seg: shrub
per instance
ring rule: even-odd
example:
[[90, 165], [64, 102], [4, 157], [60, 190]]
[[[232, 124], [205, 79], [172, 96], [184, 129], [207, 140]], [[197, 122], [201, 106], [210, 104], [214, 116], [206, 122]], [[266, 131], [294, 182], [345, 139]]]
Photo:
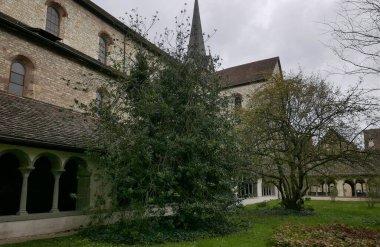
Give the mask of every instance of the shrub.
[[167, 216], [169, 217], [146, 218], [143, 220], [139, 219], [135, 220], [125, 220], [112, 225], [102, 226], [98, 226], [86, 229], [81, 232], [81, 236], [88, 238], [94, 241], [120, 244], [120, 243], [133, 245], [138, 244], [146, 245], [147, 244], [157, 244], [169, 242], [194, 241], [194, 240], [207, 237], [215, 237], [239, 231], [244, 227], [243, 223], [239, 225], [232, 221], [228, 221], [213, 219], [209, 219], [203, 222], [203, 226], [201, 227], [197, 224], [193, 226], [185, 226], [177, 222], [181, 222], [181, 220], [176, 216]]

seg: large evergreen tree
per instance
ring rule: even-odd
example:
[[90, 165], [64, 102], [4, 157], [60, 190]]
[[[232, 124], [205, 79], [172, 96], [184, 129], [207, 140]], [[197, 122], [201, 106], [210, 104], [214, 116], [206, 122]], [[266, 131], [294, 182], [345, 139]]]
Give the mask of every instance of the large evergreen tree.
[[108, 82], [108, 92], [101, 102], [93, 106], [93, 110], [97, 117], [96, 140], [92, 148], [94, 156], [100, 160], [100, 169], [112, 184], [116, 204], [125, 209], [135, 210], [139, 208], [143, 210], [173, 208], [179, 224], [192, 227], [218, 220], [223, 220], [230, 206], [234, 205], [233, 184], [235, 157], [235, 147], [232, 133], [232, 119], [227, 110], [227, 99], [221, 96], [221, 88], [214, 73], [204, 68], [204, 58], [188, 58], [184, 60], [158, 58], [140, 50], [129, 74]]

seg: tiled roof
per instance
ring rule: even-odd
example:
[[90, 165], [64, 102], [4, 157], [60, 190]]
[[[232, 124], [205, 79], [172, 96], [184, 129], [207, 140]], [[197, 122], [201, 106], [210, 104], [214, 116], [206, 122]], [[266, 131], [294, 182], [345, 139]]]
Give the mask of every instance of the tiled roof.
[[380, 171], [379, 167], [375, 165], [362, 165], [358, 164], [354, 166], [355, 165], [339, 164], [335, 164], [333, 165], [320, 167], [316, 169], [309, 173], [310, 176], [359, 176], [374, 175], [378, 175]]
[[218, 75], [220, 75], [223, 86], [227, 88], [251, 83], [264, 81], [273, 75], [274, 69], [278, 63], [281, 71], [281, 67], [279, 57], [275, 57], [250, 63], [238, 66], [225, 69], [218, 72]]
[[0, 141], [13, 144], [32, 146], [72, 151], [83, 151], [86, 147], [86, 141], [91, 135], [91, 130], [94, 125], [94, 119], [81, 113], [55, 106], [31, 99], [19, 97], [5, 93], [0, 92]]

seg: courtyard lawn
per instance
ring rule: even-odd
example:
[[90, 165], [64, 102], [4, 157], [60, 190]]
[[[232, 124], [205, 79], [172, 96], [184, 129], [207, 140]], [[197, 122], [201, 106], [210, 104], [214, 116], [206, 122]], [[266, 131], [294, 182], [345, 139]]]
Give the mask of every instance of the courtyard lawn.
[[[266, 208], [259, 208], [255, 205], [247, 207], [241, 217], [241, 219], [249, 219], [251, 226], [246, 230], [228, 236], [209, 239], [202, 239], [194, 242], [165, 244], [161, 245], [151, 245], [157, 247], [211, 247], [250, 246], [269, 246], [269, 241], [273, 235], [273, 229], [279, 226], [292, 224], [296, 226], [300, 224], [312, 225], [321, 224], [332, 224], [336, 223], [362, 227], [366, 227], [380, 230], [380, 204], [373, 208], [368, 208], [366, 202], [337, 202], [315, 201], [306, 202], [306, 207], [311, 207], [315, 209], [315, 214], [311, 216], [297, 216], [293, 215], [289, 216], [283, 215], [263, 214], [262, 210]], [[110, 244], [95, 242], [76, 236], [66, 237], [47, 240], [35, 241], [18, 244], [4, 245], [4, 247], [98, 247], [125, 247], [129, 245]], [[270, 202], [267, 207], [274, 207], [278, 202]]]

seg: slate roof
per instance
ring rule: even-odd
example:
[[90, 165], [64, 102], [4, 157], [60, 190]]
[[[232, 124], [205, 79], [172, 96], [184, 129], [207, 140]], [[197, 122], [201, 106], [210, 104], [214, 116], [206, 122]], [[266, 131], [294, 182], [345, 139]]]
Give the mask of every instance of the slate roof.
[[310, 176], [359, 176], [378, 175], [380, 172], [380, 168], [376, 165], [363, 165], [357, 164], [356, 166], [352, 165], [342, 164], [335, 164], [333, 165], [320, 167], [314, 170], [309, 173]]
[[218, 74], [221, 78], [222, 85], [226, 88], [234, 87], [252, 83], [265, 81], [268, 77], [272, 76], [275, 68], [278, 62], [281, 72], [281, 66], [279, 57], [274, 57], [268, 59], [257, 61], [250, 63], [246, 64], [225, 69], [218, 72]]
[[55, 106], [31, 99], [19, 97], [5, 93], [0, 92], [0, 141], [6, 143], [62, 150], [69, 151], [84, 151], [86, 147], [86, 140], [91, 137], [92, 130], [94, 126], [94, 119], [87, 116], [81, 113]]

